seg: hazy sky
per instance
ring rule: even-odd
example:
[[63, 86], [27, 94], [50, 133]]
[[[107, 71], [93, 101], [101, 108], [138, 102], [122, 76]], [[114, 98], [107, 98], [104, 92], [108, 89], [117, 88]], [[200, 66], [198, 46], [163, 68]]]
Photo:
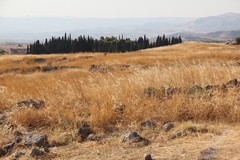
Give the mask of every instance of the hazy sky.
[[28, 16], [31, 17], [39, 16], [64, 17], [84, 17], [86, 18], [91, 17], [114, 18], [137, 17], [195, 17], [212, 16], [222, 14], [228, 12], [236, 12], [240, 13], [240, 0], [0, 0], [0, 16], [9, 17], [9, 16], [14, 17]]

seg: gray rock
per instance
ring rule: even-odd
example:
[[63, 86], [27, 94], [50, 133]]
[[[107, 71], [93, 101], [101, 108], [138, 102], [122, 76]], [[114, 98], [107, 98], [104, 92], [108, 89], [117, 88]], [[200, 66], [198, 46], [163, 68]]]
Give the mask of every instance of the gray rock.
[[122, 114], [124, 110], [125, 106], [125, 105], [121, 103], [117, 103], [119, 104], [116, 104], [112, 107], [115, 112]]
[[94, 141], [98, 141], [102, 138], [101, 137], [96, 135], [97, 134], [91, 134], [86, 138], [89, 140]]
[[40, 147], [44, 147], [48, 145], [48, 139], [47, 135], [34, 134], [32, 135], [28, 135], [25, 137], [25, 141], [24, 145], [29, 146], [35, 145], [36, 146]]
[[22, 142], [22, 138], [21, 137], [17, 137], [14, 141], [14, 143], [18, 143]]
[[236, 79], [232, 79], [234, 80], [230, 80], [230, 81], [226, 83], [226, 87], [229, 88], [236, 87], [238, 84], [238, 80]]
[[46, 62], [46, 59], [44, 58], [35, 58], [34, 61], [35, 62], [39, 63]]
[[214, 156], [216, 151], [218, 150], [215, 148], [210, 147], [202, 151], [201, 152], [200, 157], [199, 155], [198, 160], [209, 160], [213, 159]]
[[153, 160], [151, 154], [150, 153], [146, 153], [144, 156], [144, 160]]
[[152, 119], [148, 119], [146, 120], [139, 125], [143, 128], [152, 128], [156, 127], [156, 124]]
[[15, 144], [15, 142], [10, 142], [12, 143], [9, 143], [3, 146], [2, 149], [6, 151], [7, 152], [8, 152], [13, 149], [13, 148]]
[[35, 109], [44, 108], [45, 106], [45, 105], [44, 101], [40, 100], [39, 100], [27, 99], [29, 100], [25, 100], [17, 102], [17, 107], [24, 107], [22, 106], [30, 107]]
[[167, 87], [169, 88], [165, 88], [165, 93], [168, 97], [169, 96], [176, 94], [180, 92], [180, 89], [179, 88], [171, 87]]
[[135, 132], [132, 132], [123, 137], [123, 142], [129, 141], [136, 138], [141, 137], [138, 133], [134, 131]]
[[25, 155], [25, 153], [20, 151], [17, 152], [12, 155], [13, 160], [14, 159], [17, 159], [24, 155]]
[[14, 134], [14, 136], [21, 137], [23, 134], [19, 131], [15, 131]]
[[57, 70], [59, 68], [56, 66], [42, 66], [41, 71], [44, 72], [49, 72]]
[[7, 151], [2, 149], [1, 147], [0, 149], [0, 157], [2, 157], [6, 155], [7, 153]]
[[176, 138], [180, 137], [184, 135], [184, 131], [182, 130], [178, 131], [176, 133]]
[[84, 122], [86, 123], [82, 123], [84, 124], [78, 129], [78, 135], [81, 136], [82, 139], [86, 139], [89, 135], [89, 134], [93, 133], [92, 132], [89, 125], [87, 124], [89, 123]]
[[214, 87], [211, 85], [207, 85], [205, 88], [206, 91], [212, 91]]
[[170, 122], [168, 123], [167, 123], [163, 126], [163, 130], [166, 132], [167, 132], [171, 129], [174, 128], [174, 123]]
[[31, 149], [29, 155], [32, 157], [36, 157], [44, 155], [44, 152], [39, 149], [34, 147], [34, 148]]
[[187, 94], [191, 94], [202, 93], [204, 90], [201, 86], [197, 85], [193, 85], [195, 86], [191, 86], [187, 91]]

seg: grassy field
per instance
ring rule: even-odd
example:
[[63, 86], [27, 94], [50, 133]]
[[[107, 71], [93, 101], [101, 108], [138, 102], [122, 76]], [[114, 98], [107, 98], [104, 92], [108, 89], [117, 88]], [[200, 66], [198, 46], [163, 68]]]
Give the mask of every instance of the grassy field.
[[[144, 50], [130, 53], [115, 54], [93, 53], [64, 54], [52, 55], [8, 55], [0, 56], [0, 113], [3, 117], [0, 124], [2, 127], [0, 145], [6, 143], [6, 139], [11, 139], [11, 133], [18, 129], [25, 134], [32, 133], [43, 133], [48, 134], [50, 143], [57, 141], [68, 141], [65, 145], [52, 148], [46, 159], [143, 159], [143, 155], [150, 151], [155, 159], [197, 159], [206, 148], [212, 147], [217, 150], [209, 158], [222, 159], [240, 159], [237, 148], [240, 147], [239, 138], [240, 107], [239, 84], [232, 86], [230, 80], [236, 79], [240, 80], [240, 46], [212, 43], [204, 43], [190, 42], [177, 45]], [[60, 133], [73, 133], [86, 121], [94, 132], [103, 138], [100, 142], [87, 141], [79, 144], [74, 139], [68, 140], [59, 138]], [[121, 142], [121, 137], [126, 133], [135, 130], [151, 141], [150, 145], [138, 147], [127, 146]], [[45, 107], [41, 109], [23, 108], [19, 109], [15, 106], [19, 100], [35, 99], [44, 101]], [[175, 139], [170, 138], [176, 131], [185, 129], [195, 127], [197, 131], [192, 132], [183, 137]], [[158, 125], [154, 128], [144, 130], [139, 126], [145, 119], [151, 119]], [[166, 122], [174, 122], [175, 128], [166, 134], [161, 128]], [[215, 89], [206, 90], [207, 84]], [[122, 107], [120, 112], [116, 110], [116, 106]], [[201, 132], [201, 128], [207, 129], [207, 133]], [[6, 125], [12, 125], [11, 129], [6, 129]], [[11, 157], [9, 153], [6, 157]]]

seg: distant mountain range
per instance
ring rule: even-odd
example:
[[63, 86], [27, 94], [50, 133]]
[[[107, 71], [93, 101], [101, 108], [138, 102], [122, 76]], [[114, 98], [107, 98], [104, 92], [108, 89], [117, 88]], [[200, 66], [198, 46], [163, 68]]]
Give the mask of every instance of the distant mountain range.
[[208, 41], [225, 41], [234, 39], [240, 35], [240, 14], [236, 13], [228, 13], [221, 15], [195, 19], [191, 18], [134, 18], [112, 19], [107, 19], [91, 18], [87, 19], [71, 18], [43, 18], [45, 17], [37, 18], [10, 18], [0, 17], [0, 41], [5, 42], [31, 42], [38, 39], [43, 40], [52, 36], [62, 36], [66, 32], [72, 34], [72, 37], [76, 37], [80, 35], [89, 35], [98, 38], [101, 36], [113, 36], [124, 35], [124, 37], [128, 37], [133, 39], [145, 34], [149, 37], [154, 37], [163, 33], [172, 36], [181, 35], [185, 40]]

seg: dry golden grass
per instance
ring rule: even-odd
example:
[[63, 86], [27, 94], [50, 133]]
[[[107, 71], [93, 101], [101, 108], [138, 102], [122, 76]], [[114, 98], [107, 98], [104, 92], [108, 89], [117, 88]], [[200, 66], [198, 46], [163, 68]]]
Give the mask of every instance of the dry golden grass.
[[[238, 62], [240, 61], [240, 46], [210, 43], [189, 43], [183, 44], [140, 51], [131, 53], [117, 54], [108, 54], [105, 57], [103, 53], [93, 54], [89, 53], [50, 55], [8, 55], [0, 57], [0, 112], [4, 112], [9, 113], [7, 120], [17, 126], [22, 126], [26, 128], [44, 128], [48, 131], [53, 131], [50, 135], [60, 130], [72, 131], [76, 129], [84, 122], [88, 122], [93, 130], [100, 134], [118, 131], [124, 132], [133, 128], [138, 128], [140, 123], [146, 119], [150, 118], [154, 120], [160, 125], [170, 121], [180, 122], [189, 121], [196, 123], [214, 123], [235, 124], [240, 122], [240, 100], [239, 89], [233, 88], [226, 92], [218, 91], [214, 92], [212, 97], [206, 94], [189, 95], [184, 93], [179, 93], [167, 98], [149, 97], [144, 94], [144, 88], [153, 87], [158, 89], [171, 86], [179, 88], [187, 88], [194, 85], [206, 86], [207, 85], [218, 85], [227, 82], [232, 79], [240, 79], [240, 67]], [[36, 70], [29, 72], [23, 72], [23, 74], [11, 72], [4, 73], [12, 69], [26, 70], [39, 66], [77, 66], [81, 68], [65, 69], [49, 72], [43, 72]], [[26, 99], [35, 99], [44, 100], [46, 108], [40, 109], [24, 108], [18, 109], [15, 104], [20, 100]], [[101, 148], [92, 143], [87, 143], [85, 147], [90, 148], [92, 147], [101, 152], [114, 154], [119, 148], [109, 148], [110, 146], [118, 145], [115, 138], [113, 141], [102, 144]], [[155, 157], [174, 159], [178, 155], [184, 155], [183, 150], [178, 149], [176, 154], [169, 154], [173, 152], [173, 148], [165, 147], [161, 148], [167, 152], [166, 157], [158, 155]], [[188, 154], [184, 159], [191, 159], [199, 153], [199, 149], [203, 149], [207, 144], [201, 147], [202, 143], [201, 138], [196, 141], [196, 151]], [[74, 158], [78, 158], [70, 151], [77, 146], [72, 146], [64, 153], [59, 152], [61, 159]], [[92, 64], [101, 66], [107, 68], [111, 69], [103, 72], [91, 72], [88, 70]], [[112, 107], [117, 104], [124, 104], [124, 109], [122, 113], [116, 112]], [[90, 155], [85, 157], [80, 158], [85, 159], [96, 157], [107, 158], [89, 151]], [[45, 58], [46, 62], [38, 63], [33, 61], [36, 58]], [[184, 140], [177, 140], [170, 143], [176, 146]], [[121, 159], [125, 157], [116, 153], [116, 157], [111, 159]], [[178, 128], [190, 126], [188, 123]], [[213, 128], [213, 133], [218, 132]], [[193, 147], [183, 144], [188, 148]], [[129, 155], [124, 158], [129, 159]], [[139, 160], [139, 156], [134, 158]], [[80, 147], [85, 144], [79, 144]], [[198, 138], [194, 138], [194, 142]], [[65, 139], [61, 143], [65, 143]], [[147, 151], [146, 147], [143, 151]], [[132, 149], [133, 152], [137, 150]]]
[[[178, 87], [188, 87], [195, 84], [203, 86], [210, 84], [214, 85], [224, 83], [232, 79], [236, 78], [240, 79], [240, 68], [237, 62], [240, 58], [239, 46], [220, 44], [190, 43], [141, 51], [135, 53], [117, 54], [109, 54], [105, 57], [102, 53], [92, 54], [46, 55], [30, 56], [4, 56], [0, 57], [1, 71], [13, 68], [26, 68], [41, 65], [63, 66], [81, 66], [81, 69], [67, 69], [46, 73], [38, 72], [27, 74], [17, 74], [11, 73], [0, 75], [0, 83], [2, 87], [0, 94], [2, 98], [0, 104], [1, 108], [12, 107], [14, 108], [17, 101], [31, 98], [44, 100], [47, 107], [39, 111], [35, 111], [31, 109], [24, 109], [19, 111], [11, 117], [13, 122], [26, 126], [32, 126], [36, 127], [43, 126], [70, 128], [75, 128], [83, 121], [87, 121], [98, 130], [102, 130], [106, 131], [111, 125], [115, 126], [122, 126], [133, 123], [138, 123], [148, 118], [154, 118], [160, 122], [189, 120], [204, 121], [239, 122], [240, 118], [239, 97], [238, 92], [233, 90], [225, 94], [219, 92], [216, 96], [210, 97], [200, 96], [196, 98], [192, 98], [185, 94], [181, 94], [175, 95], [171, 98], [164, 100], [146, 97], [143, 93], [144, 89], [148, 87], [153, 87], [158, 88], [171, 86]], [[93, 64], [112, 67], [114, 71], [105, 73], [89, 72], [88, 68]], [[111, 106], [120, 102], [125, 105], [124, 113], [120, 116], [115, 113]], [[46, 62], [40, 63], [33, 63], [36, 57], [46, 58]], [[129, 64], [130, 68], [123, 70], [118, 66]], [[58, 60], [64, 57], [68, 59], [64, 61]]]

